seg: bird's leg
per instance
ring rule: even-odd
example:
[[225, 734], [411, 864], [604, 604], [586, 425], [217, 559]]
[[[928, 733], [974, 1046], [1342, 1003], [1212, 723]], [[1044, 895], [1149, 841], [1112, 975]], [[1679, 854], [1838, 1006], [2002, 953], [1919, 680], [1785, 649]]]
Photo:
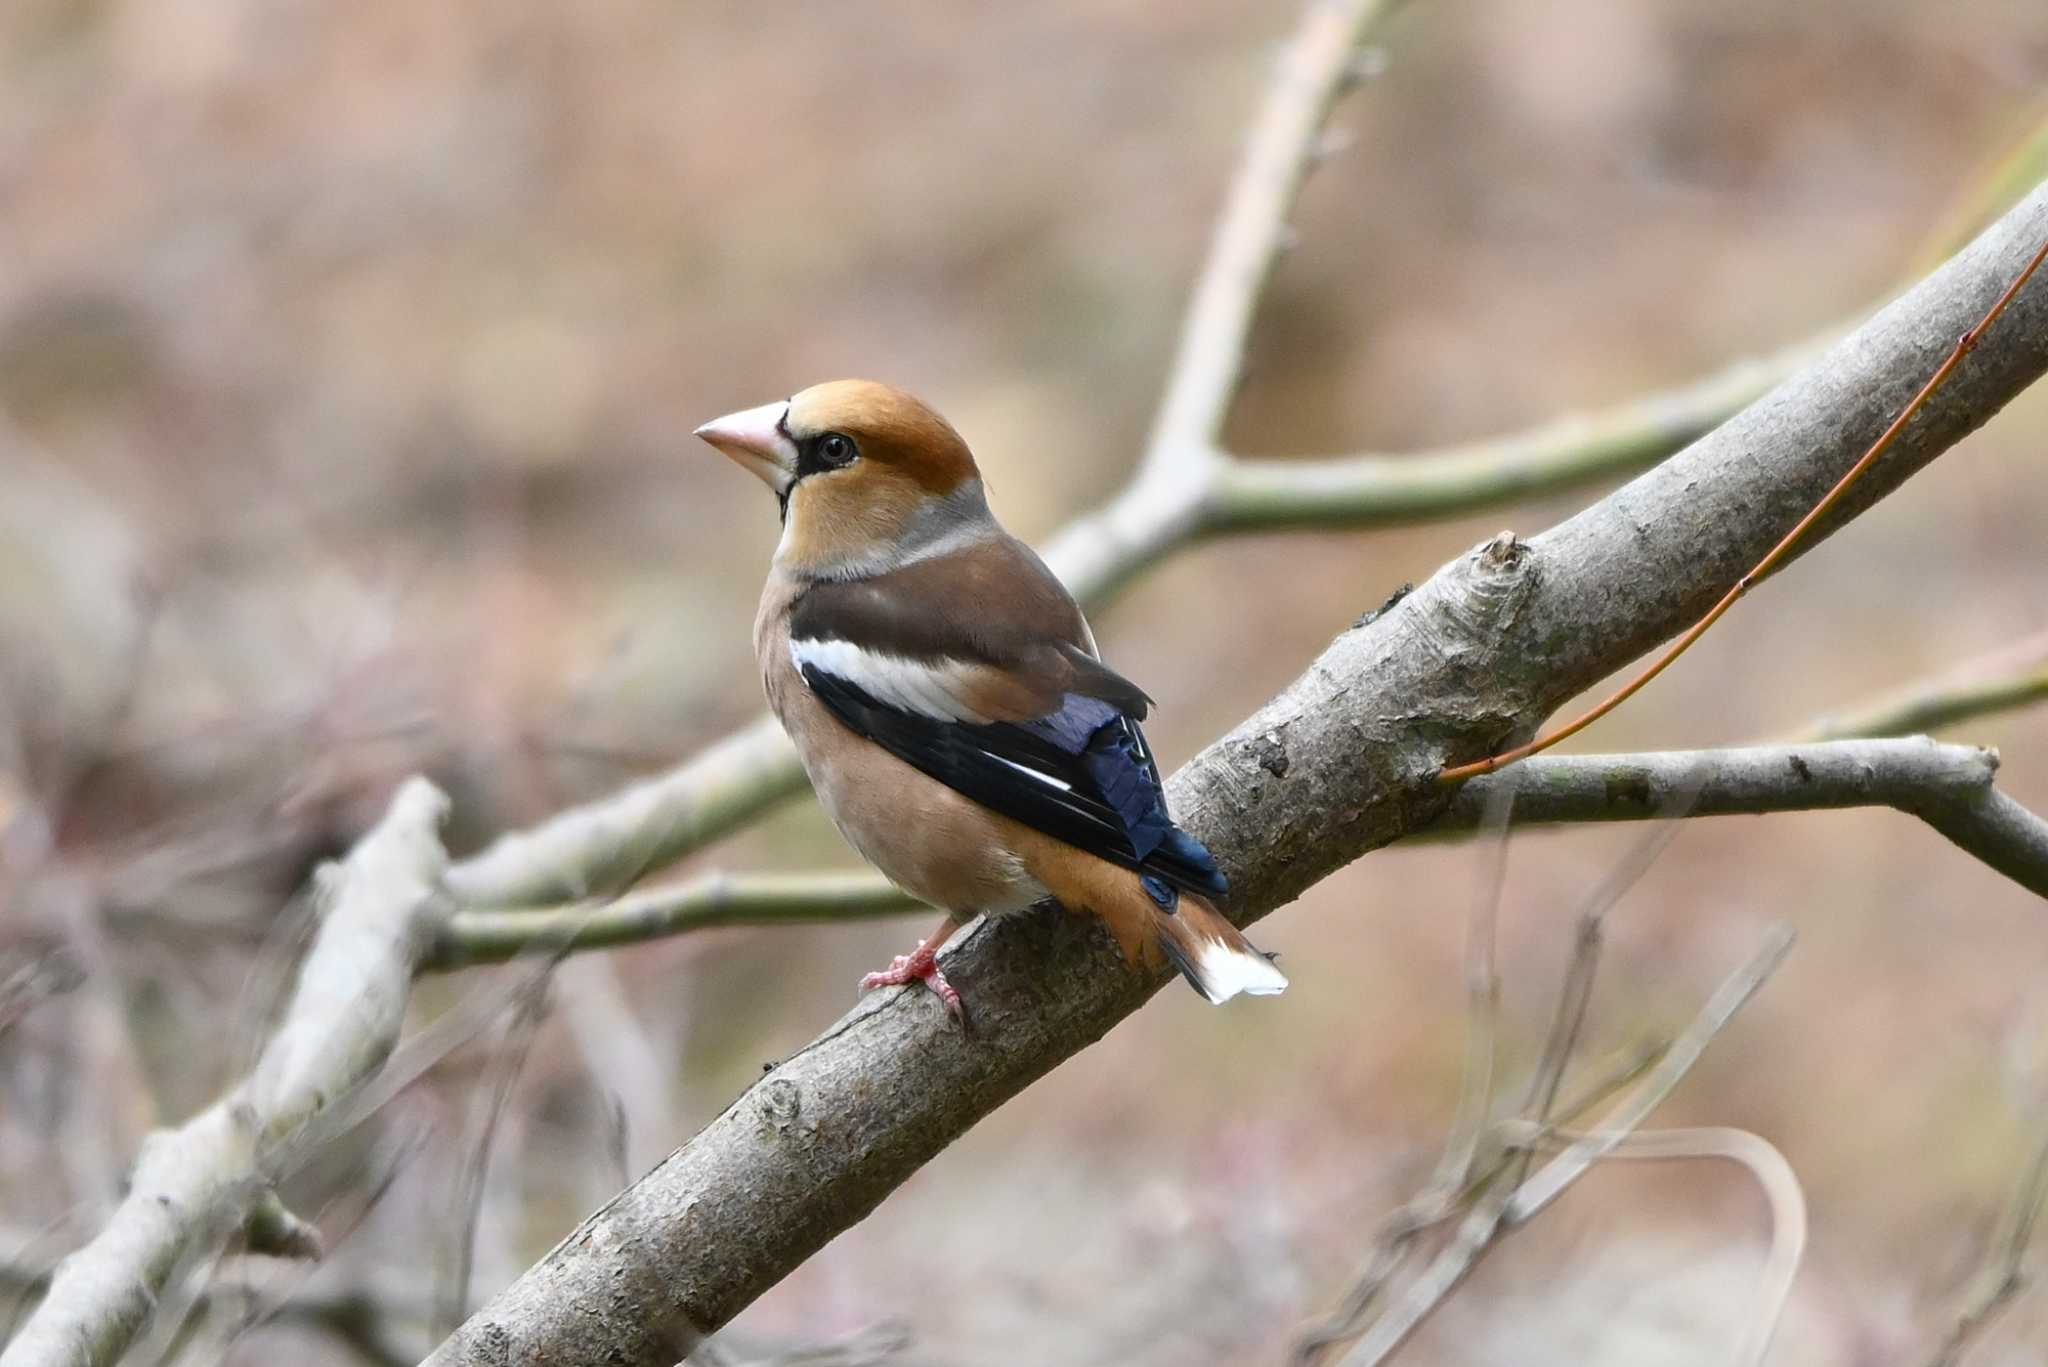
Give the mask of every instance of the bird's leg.
[[938, 952], [960, 927], [961, 920], [950, 913], [940, 924], [911, 954], [897, 956], [888, 969], [868, 974], [861, 980], [860, 987], [863, 992], [877, 987], [902, 985], [921, 980], [940, 999], [949, 1013], [957, 1019], [964, 1019], [960, 995], [940, 971], [937, 961]]

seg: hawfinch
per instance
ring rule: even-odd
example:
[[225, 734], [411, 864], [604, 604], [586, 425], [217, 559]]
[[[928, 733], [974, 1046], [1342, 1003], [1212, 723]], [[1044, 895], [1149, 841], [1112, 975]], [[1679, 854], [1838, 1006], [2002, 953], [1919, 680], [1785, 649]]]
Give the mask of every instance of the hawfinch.
[[1103, 918], [1130, 963], [1171, 963], [1207, 1001], [1281, 992], [1287, 980], [1211, 903], [1227, 886], [1210, 852], [1171, 822], [1156, 766], [1139, 727], [1150, 699], [1102, 662], [1079, 606], [1038, 557], [995, 522], [968, 445], [942, 417], [908, 394], [874, 382], [837, 381], [706, 424], [695, 433], [761, 479], [777, 496], [783, 529], [753, 628], [766, 694], [830, 817], [854, 848], [903, 890], [946, 911], [945, 921], [911, 954], [863, 980], [862, 989], [923, 981], [957, 1017], [961, 1000], [936, 963], [941, 945], [974, 914], [1016, 911], [1047, 897]]

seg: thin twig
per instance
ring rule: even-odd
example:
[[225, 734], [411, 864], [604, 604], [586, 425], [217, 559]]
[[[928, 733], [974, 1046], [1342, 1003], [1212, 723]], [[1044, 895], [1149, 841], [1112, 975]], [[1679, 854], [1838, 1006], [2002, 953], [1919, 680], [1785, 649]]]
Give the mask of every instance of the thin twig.
[[2048, 1138], [2042, 1139], [2004, 1219], [2005, 1230], [1998, 1241], [1999, 1254], [1930, 1363], [1930, 1367], [1957, 1367], [1970, 1347], [2027, 1284], [2024, 1261], [2048, 1195]]
[[440, 927], [426, 966], [441, 970], [502, 961], [530, 953], [536, 944], [570, 952], [629, 944], [717, 926], [791, 924], [892, 917], [918, 909], [924, 905], [870, 871], [735, 876], [716, 872], [672, 886], [650, 888], [609, 902], [554, 908], [469, 909], [453, 912]]
[[1790, 1164], [1776, 1147], [1754, 1132], [1728, 1127], [1700, 1127], [1612, 1133], [1582, 1133], [1523, 1125], [1508, 1126], [1506, 1136], [1512, 1143], [1550, 1147], [1562, 1144], [1607, 1143], [1606, 1157], [1658, 1161], [1712, 1158], [1738, 1163], [1756, 1179], [1770, 1211], [1770, 1239], [1759, 1278], [1756, 1313], [1747, 1321], [1733, 1361], [1746, 1367], [1761, 1367], [1787, 1305], [1809, 1232], [1804, 1192]]
[[1782, 960], [1792, 941], [1788, 928], [1775, 927], [1756, 956], [1718, 989], [1696, 1020], [1673, 1043], [1641, 1083], [1592, 1133], [1582, 1136], [1520, 1187], [1500, 1178], [1484, 1190], [1450, 1240], [1344, 1360], [1345, 1367], [1371, 1367], [1399, 1348], [1464, 1280], [1501, 1234], [1527, 1221], [1631, 1133], [1689, 1070], [1704, 1049]]
[[1220, 467], [1203, 511], [1202, 530], [1210, 535], [1308, 528], [1396, 526], [1455, 516], [1517, 500], [1538, 497], [1641, 470], [1710, 431], [1818, 355], [1849, 328], [1842, 324], [1766, 356], [1742, 359], [1704, 378], [1599, 410], [1553, 419], [1523, 432], [1418, 452], [1275, 459], [1231, 458]]
[[1531, 1177], [1516, 1192], [1503, 1214], [1508, 1225], [1519, 1225], [1534, 1217], [1612, 1148], [1614, 1137], [1633, 1132], [1681, 1081], [1720, 1031], [1782, 962], [1795, 940], [1789, 926], [1774, 926], [1753, 958], [1721, 985], [1692, 1024], [1679, 1035], [1640, 1086], [1593, 1128], [1597, 1132], [1581, 1138]]
[[1875, 701], [1820, 720], [1796, 739], [1841, 739], [1922, 734], [1984, 716], [2021, 708], [2048, 699], [2048, 632], [2042, 632], [1976, 658], [1932, 680], [1915, 683]]
[[[1358, 1335], [1370, 1310], [1396, 1274], [1418, 1236], [1465, 1209], [1504, 1176], [1521, 1151], [1509, 1149], [1495, 1153], [1489, 1163], [1459, 1189], [1446, 1192], [1433, 1185], [1392, 1213], [1381, 1224], [1366, 1262], [1337, 1310], [1300, 1335], [1292, 1352], [1295, 1364], [1316, 1363], [1327, 1350]], [[1656, 1063], [1669, 1044], [1659, 1043], [1630, 1051], [1605, 1068], [1558, 1107], [1558, 1115], [1572, 1120], [1636, 1081]]]
[[[1696, 805], [1708, 773], [1702, 764], [1662, 797], [1655, 810], [1657, 824], [1610, 869], [1580, 909], [1573, 956], [1560, 991], [1557, 1008], [1522, 1113], [1539, 1126], [1549, 1123], [1564, 1073], [1581, 1037], [1589, 1007], [1607, 915], [1650, 868], [1677, 835], [1681, 821]], [[1520, 1186], [1526, 1172], [1525, 1156], [1513, 1166], [1513, 1185]], [[1541, 782], [1540, 773], [1529, 777]]]
[[1187, 446], [1209, 447], [1219, 439], [1242, 377], [1247, 339], [1274, 266], [1291, 239], [1287, 222], [1304, 181], [1317, 163], [1323, 125], [1333, 104], [1355, 80], [1355, 56], [1362, 39], [1397, 7], [1398, 0], [1320, 0], [1308, 5], [1292, 40], [1282, 49], [1264, 107], [1249, 138], [1189, 308], [1154, 427], [1153, 450], [1163, 458], [1178, 455]]
[[1447, 1199], [1468, 1184], [1492, 1107], [1498, 1042], [1501, 985], [1496, 960], [1497, 925], [1506, 883], [1508, 832], [1515, 794], [1513, 784], [1503, 784], [1498, 792], [1489, 795], [1481, 830], [1487, 833], [1488, 856], [1480, 860], [1480, 882], [1467, 917], [1465, 975], [1467, 1041], [1458, 1103], [1444, 1150], [1427, 1190]]
[[1470, 1183], [1487, 1128], [1494, 1090], [1501, 985], [1496, 965], [1497, 920], [1505, 883], [1508, 829], [1514, 798], [1514, 784], [1505, 782], [1489, 795], [1482, 828], [1490, 833], [1488, 857], [1479, 861], [1480, 875], [1468, 912], [1465, 950], [1466, 1044], [1457, 1105], [1440, 1158], [1424, 1190], [1389, 1219], [1343, 1305], [1320, 1326], [1304, 1334], [1295, 1345], [1295, 1362], [1313, 1363], [1324, 1349], [1349, 1337], [1368, 1312], [1416, 1235], [1450, 1215]]
[[475, 1246], [491, 1152], [504, 1111], [526, 1063], [538, 1027], [546, 1009], [548, 977], [526, 983], [505, 1029], [504, 1039], [491, 1056], [488, 1078], [475, 1103], [475, 1134], [468, 1153], [464, 1157], [449, 1211], [453, 1253], [436, 1306], [433, 1330], [436, 1340], [451, 1332], [467, 1316], [475, 1256]]
[[[1468, 1032], [1485, 1026], [1486, 1091], [1480, 1096], [1478, 1116], [1467, 1121], [1475, 1062], [1468, 1056], [1465, 1096], [1443, 1155], [1428, 1187], [1390, 1220], [1340, 1310], [1296, 1344], [1296, 1361], [1312, 1362], [1325, 1347], [1352, 1337], [1398, 1266], [1414, 1236], [1464, 1207], [1470, 1211], [1453, 1244], [1498, 1227], [1505, 1200], [1523, 1181], [1530, 1153], [1527, 1147], [1512, 1148], [1476, 1183], [1473, 1173], [1491, 1093], [1491, 1068], [1498, 981], [1489, 977], [1489, 994], [1482, 1002], [1468, 968]], [[1580, 911], [1574, 953], [1560, 990], [1552, 1024], [1528, 1090], [1522, 1124], [1547, 1133], [1562, 1079], [1584, 1027], [1606, 914], [1655, 862], [1696, 800], [1704, 770], [1663, 798], [1657, 811], [1662, 820], [1598, 884]], [[1505, 820], [1519, 782], [1542, 783], [1541, 771], [1516, 769], [1486, 787], [1481, 828], [1490, 831]], [[1504, 863], [1498, 856], [1492, 861], [1488, 908], [1499, 903]], [[1485, 923], [1487, 946], [1486, 971], [1491, 974], [1491, 913]], [[1565, 1111], [1569, 1117], [1593, 1102], [1584, 1096]], [[1661, 1045], [1654, 1055], [1660, 1060], [1669, 1048]]]

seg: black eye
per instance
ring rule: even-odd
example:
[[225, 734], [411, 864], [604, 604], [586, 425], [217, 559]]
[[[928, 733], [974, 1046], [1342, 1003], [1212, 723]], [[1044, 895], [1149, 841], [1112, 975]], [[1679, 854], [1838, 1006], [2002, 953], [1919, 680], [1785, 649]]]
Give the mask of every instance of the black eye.
[[852, 440], [843, 434], [829, 431], [818, 439], [817, 449], [820, 462], [829, 467], [840, 467], [849, 464], [856, 457], [856, 449]]

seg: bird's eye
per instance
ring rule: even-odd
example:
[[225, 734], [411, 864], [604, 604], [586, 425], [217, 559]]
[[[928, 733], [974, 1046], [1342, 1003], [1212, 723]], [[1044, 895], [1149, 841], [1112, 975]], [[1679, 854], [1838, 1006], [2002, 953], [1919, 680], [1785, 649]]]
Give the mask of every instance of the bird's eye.
[[836, 432], [828, 432], [818, 439], [817, 449], [820, 460], [828, 467], [839, 467], [847, 465], [855, 458], [856, 449], [852, 440], [843, 434]]

